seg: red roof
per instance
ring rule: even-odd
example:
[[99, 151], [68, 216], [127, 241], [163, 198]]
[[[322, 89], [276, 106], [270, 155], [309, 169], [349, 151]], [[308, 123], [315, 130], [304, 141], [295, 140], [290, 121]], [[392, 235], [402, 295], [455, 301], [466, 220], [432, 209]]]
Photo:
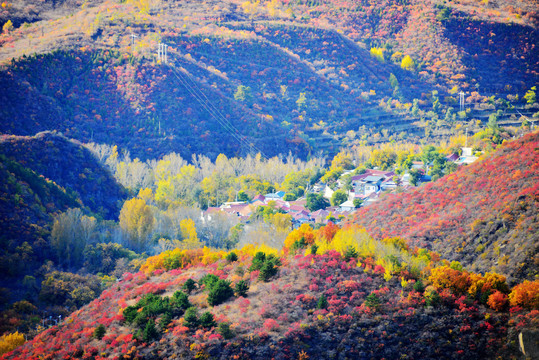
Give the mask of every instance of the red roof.
[[222, 208], [222, 212], [223, 211], [227, 213], [235, 213], [239, 212], [247, 206], [250, 204], [234, 204], [229, 207]]
[[261, 194], [257, 195], [253, 198], [252, 202], [259, 200], [260, 201], [264, 202], [265, 200], [265, 196], [263, 195], [259, 195]]
[[366, 172], [369, 173], [370, 173], [370, 175], [376, 176], [391, 177], [395, 175], [396, 174], [392, 171], [385, 171], [379, 170], [367, 169]]
[[210, 207], [203, 213], [207, 214], [216, 213], [220, 211], [221, 209], [218, 207]]
[[314, 217], [318, 217], [320, 216], [325, 217], [330, 214], [329, 213], [329, 212], [324, 209], [320, 209], [311, 213], [311, 216]]
[[361, 180], [371, 175], [367, 173], [363, 173], [365, 174], [356, 175], [352, 177], [351, 176], [351, 181], [356, 181]]
[[306, 210], [304, 206], [298, 205], [290, 205], [289, 211], [290, 210], [292, 212], [299, 212], [304, 211]]
[[309, 219], [310, 217], [308, 213], [308, 212], [301, 211], [303, 212], [299, 212], [293, 215], [293, 217], [295, 220], [304, 219]]
[[305, 207], [306, 205], [306, 199], [301, 199], [303, 200], [290, 201], [289, 204], [292, 205], [296, 205]]

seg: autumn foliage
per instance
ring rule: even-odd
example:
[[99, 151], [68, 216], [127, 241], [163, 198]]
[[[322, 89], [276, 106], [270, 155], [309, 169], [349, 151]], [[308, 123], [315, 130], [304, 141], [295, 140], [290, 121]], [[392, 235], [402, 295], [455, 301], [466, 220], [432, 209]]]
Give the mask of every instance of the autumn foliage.
[[494, 152], [470, 165], [462, 167], [454, 173], [420, 187], [415, 191], [388, 196], [368, 207], [361, 209], [355, 216], [354, 223], [365, 226], [369, 234], [379, 239], [398, 236], [407, 240], [409, 246], [428, 247], [439, 253], [444, 259], [460, 261], [465, 266], [475, 264], [480, 271], [491, 271], [492, 261], [497, 261], [494, 270], [498, 273], [523, 279], [534, 274], [533, 260], [526, 255], [535, 253], [536, 244], [528, 239], [534, 237], [539, 229], [539, 173], [537, 169], [539, 162], [539, 154], [536, 150], [539, 145], [539, 133], [535, 132], [515, 141], [507, 142]]
[[539, 310], [539, 280], [531, 281], [525, 280], [524, 282], [514, 287], [509, 295], [510, 306], [520, 306], [524, 308], [530, 309], [534, 309]]
[[[250, 245], [235, 251], [235, 261], [229, 261], [229, 253], [208, 248], [188, 250], [175, 249], [149, 258], [137, 274], [126, 273], [120, 282], [105, 290], [101, 297], [73, 314], [60, 326], [44, 331], [28, 346], [18, 347], [10, 358], [29, 358], [46, 354], [62, 357], [79, 355], [113, 357], [123, 354], [139, 356], [150, 349], [158, 349], [163, 356], [182, 353], [187, 357], [195, 357], [214, 350], [233, 358], [238, 353], [228, 345], [230, 340], [240, 344], [239, 348], [253, 355], [275, 341], [283, 341], [293, 348], [279, 347], [279, 353], [299, 353], [298, 344], [307, 343], [313, 358], [334, 346], [314, 334], [337, 334], [344, 330], [367, 340], [350, 343], [350, 348], [371, 353], [377, 345], [370, 337], [391, 340], [399, 330], [421, 340], [413, 343], [401, 343], [408, 353], [419, 356], [432, 347], [430, 340], [424, 343], [419, 334], [426, 332], [446, 335], [449, 329], [459, 339], [447, 350], [468, 357], [510, 351], [505, 345], [507, 334], [505, 311], [510, 300], [512, 306], [534, 308], [535, 283], [526, 282], [514, 288], [510, 295], [504, 276], [492, 273], [480, 274], [467, 271], [459, 263], [442, 261], [434, 253], [419, 249], [410, 251], [399, 237], [380, 242], [371, 238], [364, 229], [355, 226], [335, 227], [332, 237], [316, 236], [318, 231], [305, 226], [300, 231], [313, 237], [312, 246], [297, 247], [294, 253]], [[388, 358], [395, 358], [397, 349], [389, 341], [387, 347], [375, 349]], [[263, 277], [262, 272], [269, 261], [276, 265], [271, 275]], [[532, 324], [534, 317], [521, 311], [517, 315]], [[107, 329], [100, 341], [94, 335], [99, 327]], [[180, 291], [187, 283], [196, 283], [188, 294]], [[379, 323], [380, 329], [371, 325], [379, 316], [389, 321]], [[200, 310], [212, 305], [211, 313]], [[318, 246], [316, 254], [311, 253], [313, 245]], [[233, 288], [244, 290], [234, 294]], [[473, 336], [477, 332], [482, 333], [480, 338]]]
[[25, 338], [24, 334], [18, 332], [14, 332], [16, 333], [6, 334], [1, 336], [0, 339], [0, 355], [4, 354], [8, 352], [25, 343]]

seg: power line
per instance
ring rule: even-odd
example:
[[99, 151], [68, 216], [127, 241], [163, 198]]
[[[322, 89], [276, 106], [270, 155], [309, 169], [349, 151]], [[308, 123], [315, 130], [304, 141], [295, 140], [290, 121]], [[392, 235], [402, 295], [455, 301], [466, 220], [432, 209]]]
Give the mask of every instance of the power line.
[[[215, 120], [239, 142], [242, 147], [244, 143], [253, 151], [258, 152], [266, 161], [269, 158], [255, 145], [248, 142], [246, 137], [241, 134], [226, 118], [212, 103], [189, 75], [186, 70], [185, 78], [181, 71], [177, 70], [171, 63], [171, 67], [173, 73], [186, 89], [204, 108]], [[168, 64], [168, 50], [167, 52], [168, 44], [158, 43], [158, 49], [157, 56], [158, 60]], [[139, 36], [131, 33], [132, 43], [132, 51], [134, 51], [135, 38]], [[160, 125], [160, 120], [159, 123], [159, 133], [161, 132]]]
[[246, 139], [225, 117], [212, 103], [198, 86], [194, 80], [190, 77], [188, 73], [184, 74], [171, 65], [171, 69], [176, 77], [188, 91], [220, 125], [232, 135], [241, 144], [245, 144], [250, 148], [261, 154], [264, 159], [268, 160], [267, 156], [256, 145], [249, 143]]

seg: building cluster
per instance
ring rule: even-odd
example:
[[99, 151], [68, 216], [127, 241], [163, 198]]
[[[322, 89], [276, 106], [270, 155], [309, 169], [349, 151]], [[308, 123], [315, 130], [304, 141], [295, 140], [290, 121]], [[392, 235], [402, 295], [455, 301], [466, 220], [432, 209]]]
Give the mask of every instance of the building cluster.
[[[224, 213], [230, 216], [238, 217], [240, 221], [247, 223], [252, 215], [259, 206], [272, 206], [275, 210], [291, 215], [293, 226], [297, 227], [304, 223], [317, 224], [325, 224], [329, 221], [338, 223], [355, 213], [359, 207], [365, 207], [377, 201], [381, 194], [393, 192], [397, 190], [404, 191], [414, 187], [410, 181], [410, 173], [408, 172], [401, 176], [392, 171], [385, 171], [374, 169], [368, 169], [360, 174], [356, 174], [351, 176], [348, 185], [343, 182], [344, 175], [350, 175], [353, 171], [345, 172], [332, 188], [326, 184], [318, 181], [309, 192], [321, 194], [329, 200], [337, 189], [346, 189], [349, 199], [337, 206], [331, 206], [311, 212], [306, 206], [307, 201], [304, 197], [293, 201], [285, 201], [285, 191], [279, 191], [263, 195], [257, 195], [249, 202], [227, 202], [218, 207], [210, 207], [202, 215], [207, 219], [211, 219], [211, 215], [217, 213]], [[463, 148], [462, 157], [454, 154], [446, 158], [447, 161], [454, 162], [458, 165], [473, 163], [478, 158], [473, 156], [470, 148]], [[421, 162], [413, 162], [412, 169], [418, 170], [421, 174], [420, 182], [430, 181], [430, 177], [426, 174], [429, 164], [425, 165]]]

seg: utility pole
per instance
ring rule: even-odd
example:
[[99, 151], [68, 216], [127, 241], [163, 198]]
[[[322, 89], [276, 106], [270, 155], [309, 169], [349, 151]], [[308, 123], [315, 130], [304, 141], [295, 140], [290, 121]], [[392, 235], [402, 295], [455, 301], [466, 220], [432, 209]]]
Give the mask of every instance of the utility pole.
[[139, 35], [133, 34], [130, 35], [132, 39], [132, 52], [134, 55], [135, 45], [135, 38], [139, 37], [137, 36]]
[[461, 91], [459, 94], [460, 112], [464, 111], [465, 106], [464, 101], [464, 94], [465, 96], [464, 92]]
[[467, 147], [467, 137], [468, 129], [466, 126], [465, 144], [465, 147]]
[[158, 60], [163, 62], [166, 63], [167, 63], [167, 49], [168, 45], [161, 43], [159, 43], [158, 46]]
[[164, 62], [166, 63], [168, 62], [167, 49], [168, 45], [164, 44], [162, 44], [164, 52]]

